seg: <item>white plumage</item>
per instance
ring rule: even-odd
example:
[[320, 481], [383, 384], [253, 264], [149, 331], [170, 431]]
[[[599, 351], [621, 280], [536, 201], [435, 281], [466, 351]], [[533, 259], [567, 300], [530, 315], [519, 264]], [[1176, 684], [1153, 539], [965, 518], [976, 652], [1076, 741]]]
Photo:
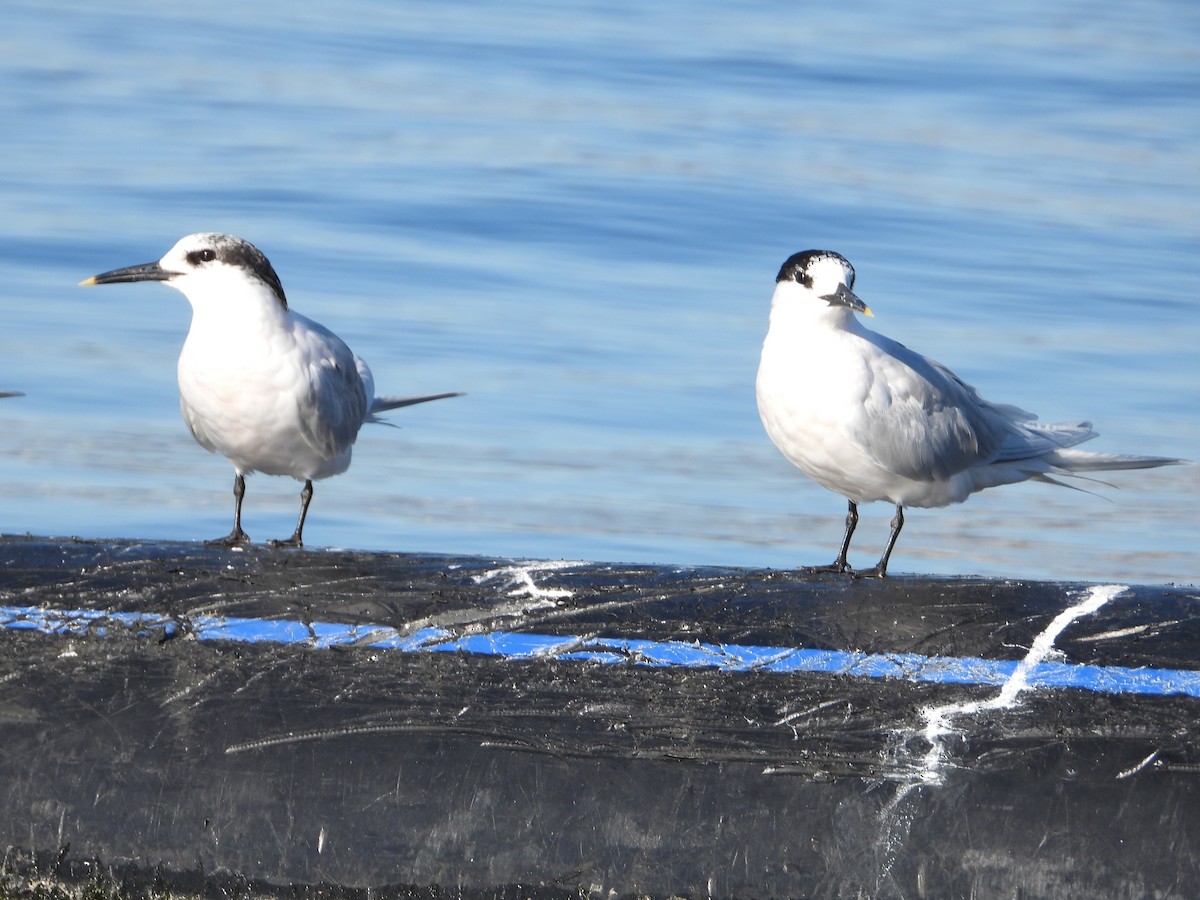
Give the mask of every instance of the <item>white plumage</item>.
[[756, 383], [758, 408], [765, 430], [784, 456], [819, 484], [848, 498], [849, 508], [841, 553], [833, 564], [820, 570], [849, 571], [846, 555], [857, 518], [857, 503], [885, 500], [897, 506], [889, 542], [876, 568], [854, 574], [883, 576], [903, 520], [903, 506], [934, 507], [960, 502], [983, 488], [1033, 479], [1058, 483], [1053, 476], [1105, 470], [1153, 467], [1183, 462], [1179, 459], [1094, 453], [1073, 446], [1097, 436], [1090, 422], [1039, 425], [1034, 415], [1016, 407], [991, 403], [942, 365], [864, 327], [854, 313], [872, 314], [853, 291], [854, 269], [846, 259], [831, 251], [812, 250], [790, 256], [778, 275]]
[[182, 417], [201, 446], [226, 456], [235, 469], [235, 522], [230, 535], [212, 542], [230, 546], [250, 541], [240, 524], [246, 474], [288, 475], [305, 483], [299, 520], [291, 538], [271, 544], [301, 546], [303, 527], [314, 481], [344, 472], [350, 464], [353, 445], [361, 426], [385, 410], [452, 396], [448, 393], [405, 398], [375, 397], [371, 370], [332, 331], [290, 309], [279, 278], [264, 255], [250, 243], [229, 234], [203, 233], [183, 237], [157, 262], [114, 270], [85, 280], [84, 285], [159, 280], [183, 292], [192, 306], [193, 318], [177, 366]]

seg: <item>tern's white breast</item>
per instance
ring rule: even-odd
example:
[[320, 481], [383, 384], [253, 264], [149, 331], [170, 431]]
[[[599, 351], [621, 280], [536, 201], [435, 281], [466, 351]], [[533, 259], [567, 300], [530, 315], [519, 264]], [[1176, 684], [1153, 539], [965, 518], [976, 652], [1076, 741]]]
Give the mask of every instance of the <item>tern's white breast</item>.
[[344, 471], [349, 465], [353, 441], [362, 418], [363, 398], [358, 398], [358, 418], [352, 427], [334, 434], [323, 418], [327, 411], [315, 400], [320, 367], [335, 364], [343, 354], [353, 370], [353, 357], [341, 342], [329, 347], [325, 336], [308, 329], [306, 320], [286, 314], [237, 322], [217, 321], [197, 311], [179, 359], [178, 374], [182, 413], [197, 442], [226, 456], [241, 474], [257, 471], [273, 475], [289, 475], [298, 479], [321, 478]]
[[[896, 360], [880, 360], [878, 348], [866, 339], [848, 312], [814, 316], [808, 310], [778, 303], [772, 312], [771, 323], [762, 351], [756, 386], [759, 411], [766, 432], [784, 456], [818, 484], [858, 503], [880, 500], [916, 506], [936, 506], [959, 501], [969, 493], [968, 482], [956, 476], [947, 479], [905, 477], [885, 462], [888, 448], [879, 443], [906, 437], [887, 433], [887, 405], [892, 401], [886, 383], [890, 366], [904, 367]], [[883, 429], [870, 427], [873, 421], [883, 424]]]

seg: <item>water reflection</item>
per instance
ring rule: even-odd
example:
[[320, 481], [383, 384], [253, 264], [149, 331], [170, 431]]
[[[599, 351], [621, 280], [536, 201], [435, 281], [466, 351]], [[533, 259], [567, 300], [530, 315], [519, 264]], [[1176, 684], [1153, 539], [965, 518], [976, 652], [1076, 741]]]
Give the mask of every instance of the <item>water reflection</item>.
[[[826, 245], [851, 257], [882, 330], [944, 362], [995, 400], [1034, 408], [1046, 419], [1094, 418], [1098, 450], [1195, 457], [1200, 435], [1197, 215], [1200, 153], [1194, 10], [1153, 18], [1130, 6], [1089, 11], [1087, 19], [1040, 7], [793, 9], [658, 4], [650, 8], [353, 3], [299, 10], [273, 3], [212, 8], [15, 3], [6, 12], [8, 38], [0, 62], [0, 111], [10, 125], [0, 176], [0, 273], [5, 292], [2, 385], [29, 395], [0, 409], [0, 530], [189, 540], [221, 531], [227, 511], [227, 465], [195, 448], [178, 418], [173, 365], [188, 324], [187, 304], [169, 292], [92, 295], [73, 286], [84, 275], [162, 253], [178, 235], [201, 229], [237, 232], [264, 248], [298, 310], [329, 325], [372, 364], [380, 391], [407, 394], [449, 386], [470, 392], [452, 408], [415, 410], [361, 436], [351, 471], [320, 489], [307, 532], [310, 544], [532, 556], [785, 566], [829, 558], [845, 505], [779, 461], [757, 422], [751, 387], [775, 270], [792, 251]], [[1146, 581], [1197, 580], [1195, 519], [1200, 483], [1195, 468], [1115, 476], [1103, 499], [1034, 485], [1002, 489], [946, 511], [913, 511], [894, 570]], [[290, 528], [296, 485], [258, 477], [253, 535]], [[890, 510], [864, 507], [862, 546], [882, 545]]]

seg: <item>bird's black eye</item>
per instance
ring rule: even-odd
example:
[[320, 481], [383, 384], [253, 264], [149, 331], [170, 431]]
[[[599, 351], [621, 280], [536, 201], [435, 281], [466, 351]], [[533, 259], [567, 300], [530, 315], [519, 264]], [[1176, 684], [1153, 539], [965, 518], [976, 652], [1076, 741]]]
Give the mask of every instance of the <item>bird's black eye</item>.
[[804, 265], [794, 264], [785, 270], [789, 278], [804, 287], [811, 289], [813, 281], [812, 276], [808, 274]]
[[195, 265], [210, 262], [216, 259], [216, 251], [210, 248], [205, 248], [193, 251], [187, 254], [187, 258], [189, 262]]

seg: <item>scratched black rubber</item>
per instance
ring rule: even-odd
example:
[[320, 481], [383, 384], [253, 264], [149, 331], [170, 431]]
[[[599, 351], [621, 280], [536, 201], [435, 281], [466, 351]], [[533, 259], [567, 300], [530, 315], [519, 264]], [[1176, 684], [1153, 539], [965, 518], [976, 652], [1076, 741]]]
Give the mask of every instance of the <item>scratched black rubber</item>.
[[[1083, 585], [898, 577], [875, 583], [765, 571], [590, 565], [534, 573], [536, 588], [572, 593], [540, 601], [495, 572], [520, 565], [508, 560], [330, 552], [224, 551], [195, 546], [5, 538], [0, 543], [0, 603], [157, 613], [180, 625], [170, 632], [113, 629], [82, 636], [0, 631], [0, 837], [17, 863], [75, 879], [104, 868], [126, 880], [227, 894], [238, 885], [295, 896], [389, 888], [394, 896], [869, 896], [1186, 897], [1200, 895], [1200, 755], [1195, 698], [1030, 690], [1013, 706], [956, 721], [939, 784], [921, 781], [929, 745], [920, 732], [922, 708], [996, 695], [994, 686], [914, 683], [904, 680], [611, 665], [555, 658], [516, 660], [469, 655], [199, 642], [188, 637], [190, 617], [215, 614], [413, 627], [432, 623], [458, 634], [501, 630], [1016, 660]], [[1200, 591], [1136, 586], [1059, 636], [1056, 657], [1087, 665], [1194, 669], [1200, 642]]]

